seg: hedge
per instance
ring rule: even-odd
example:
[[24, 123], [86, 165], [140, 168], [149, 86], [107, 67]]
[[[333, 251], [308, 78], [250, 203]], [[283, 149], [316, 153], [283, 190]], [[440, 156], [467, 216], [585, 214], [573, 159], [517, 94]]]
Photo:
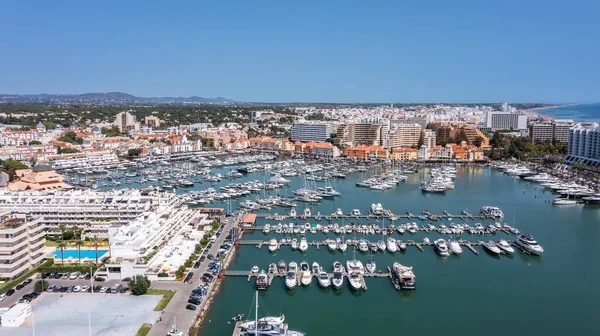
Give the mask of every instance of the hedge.
[[55, 265], [51, 266], [43, 266], [39, 268], [39, 272], [52, 273], [67, 273], [76, 272], [85, 273], [90, 272], [90, 267], [92, 268], [92, 272], [95, 272], [98, 268], [97, 266], [91, 265]]

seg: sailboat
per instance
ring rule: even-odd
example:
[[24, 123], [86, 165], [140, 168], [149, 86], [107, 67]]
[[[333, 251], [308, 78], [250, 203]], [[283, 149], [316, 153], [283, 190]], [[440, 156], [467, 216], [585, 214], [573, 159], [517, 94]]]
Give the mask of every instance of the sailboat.
[[255, 320], [249, 323], [245, 322], [242, 326], [242, 328], [246, 333], [248, 335], [269, 335], [292, 336], [303, 336], [306, 335], [302, 332], [288, 329], [288, 325], [283, 323], [284, 317], [282, 314], [281, 318], [271, 317], [264, 318], [260, 320], [258, 318], [258, 291], [256, 291], [255, 298]]

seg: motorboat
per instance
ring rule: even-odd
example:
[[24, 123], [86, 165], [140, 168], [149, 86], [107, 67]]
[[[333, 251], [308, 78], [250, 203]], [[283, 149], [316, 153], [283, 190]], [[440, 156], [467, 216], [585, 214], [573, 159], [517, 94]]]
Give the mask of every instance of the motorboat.
[[289, 289], [293, 289], [295, 288], [297, 284], [296, 273], [291, 271], [287, 273], [285, 281], [286, 287]]
[[462, 249], [459, 243], [455, 240], [452, 239], [448, 241], [448, 245], [450, 253], [457, 255], [461, 254], [462, 253]]
[[369, 247], [366, 241], [365, 240], [361, 240], [358, 245], [358, 248], [360, 252], [368, 252], [369, 248]]
[[348, 273], [352, 273], [352, 272], [360, 274], [364, 274], [364, 268], [363, 263], [358, 260], [354, 259], [352, 260], [348, 260], [346, 266]]
[[382, 240], [381, 240], [376, 243], [378, 249], [383, 252], [386, 250], [386, 245], [384, 241]]
[[358, 290], [362, 288], [362, 282], [360, 277], [358, 273], [353, 273], [355, 272], [351, 273], [348, 275], [350, 287], [354, 290]]
[[304, 209], [303, 213], [304, 217], [309, 217], [311, 216], [311, 212], [309, 208], [305, 208], [307, 209]]
[[267, 288], [268, 281], [267, 274], [263, 271], [265, 270], [261, 270], [256, 279], [256, 288], [259, 290], [263, 290]]
[[294, 238], [293, 240], [292, 238], [291, 246], [292, 250], [294, 250], [298, 249], [298, 243], [296, 238]]
[[536, 255], [541, 255], [544, 251], [542, 247], [536, 241], [533, 237], [533, 236], [527, 233], [523, 233], [523, 234], [518, 235], [516, 242], [517, 245], [527, 252]]
[[407, 290], [413, 290], [416, 288], [415, 284], [416, 280], [415, 279], [415, 275], [411, 267], [405, 266], [397, 262], [393, 263], [393, 269], [398, 279], [400, 289]]
[[311, 284], [312, 280], [312, 276], [311, 272], [307, 270], [302, 272], [301, 280], [301, 284], [304, 286], [307, 286]]
[[184, 336], [184, 333], [181, 331], [177, 329], [172, 329], [168, 331], [166, 335], [169, 336]]
[[371, 205], [370, 214], [376, 216], [380, 216], [384, 215], [384, 211], [385, 212], [381, 203], [376, 203], [378, 204], [373, 204]]
[[503, 240], [500, 240], [496, 243], [497, 247], [498, 247], [506, 253], [510, 254], [514, 253], [514, 249], [506, 240], [502, 239]]
[[425, 244], [429, 244], [430, 243], [430, 239], [427, 237], [426, 236], [423, 240], [423, 241]]
[[289, 216], [292, 217], [296, 217], [296, 212], [295, 208], [292, 208], [289, 213]]
[[273, 252], [277, 250], [278, 246], [278, 242], [277, 239], [271, 239], [268, 246], [269, 250], [269, 251]]
[[327, 273], [323, 271], [320, 271], [318, 275], [318, 281], [320, 286], [324, 288], [330, 287], [331, 281]]
[[497, 246], [495, 242], [490, 240], [483, 245], [486, 250], [492, 254], [501, 254], [502, 252], [502, 250]]
[[378, 250], [377, 244], [375, 243], [370, 242], [368, 243], [369, 249], [373, 252], [377, 252]]
[[439, 255], [444, 256], [448, 256], [450, 255], [447, 243], [444, 239], [438, 239], [434, 241], [434, 244]]
[[[331, 282], [334, 288], [339, 289], [342, 287], [344, 278], [343, 271], [341, 264], [341, 263], [335, 261], [334, 265], [333, 278], [332, 276]], [[340, 267], [335, 267], [338, 263]]]
[[327, 245], [330, 251], [334, 251], [337, 250], [337, 244], [335, 240], [331, 239], [329, 241], [328, 239]]
[[251, 269], [251, 273], [253, 274], [257, 274], [259, 271], [259, 267], [257, 266], [253, 266]]
[[263, 233], [265, 234], [269, 234], [270, 230], [270, 224], [267, 223], [267, 225], [266, 223], [263, 229]]
[[259, 335], [266, 336], [302, 336], [306, 335], [302, 332], [288, 329], [288, 325], [283, 323], [284, 322], [277, 318], [270, 317], [270, 320], [264, 320], [260, 321], [258, 318], [258, 291], [256, 292], [255, 307], [255, 321], [247, 321], [242, 324], [243, 328], [241, 329], [246, 333], [243, 335], [252, 335], [259, 336]]
[[344, 214], [342, 210], [340, 209], [342, 208], [338, 208], [335, 212], [335, 215], [338, 216], [344, 216]]
[[308, 245], [307, 241], [305, 237], [304, 236], [301, 240], [298, 249], [299, 247], [300, 251], [304, 252], [308, 249]]
[[368, 272], [371, 273], [375, 273], [376, 269], [376, 264], [374, 260], [373, 259], [369, 259], [371, 260], [368, 260], [365, 267]]
[[387, 250], [392, 253], [394, 253], [397, 251], [398, 247], [397, 243], [395, 239], [390, 237], [390, 238], [387, 239]]
[[577, 199], [561, 198], [560, 197], [555, 199], [552, 202], [552, 204], [557, 205], [574, 205], [578, 204]]
[[480, 214], [484, 216], [495, 218], [503, 218], [504, 216], [503, 212], [497, 207], [489, 206], [483, 206], [480, 210]]
[[338, 248], [341, 252], [345, 252], [346, 251], [348, 246], [346, 242], [343, 241], [338, 244]]
[[286, 262], [282, 260], [282, 261], [279, 262], [277, 266], [277, 273], [280, 275], [285, 275], [287, 270], [287, 266]]
[[275, 275], [277, 272], [277, 265], [275, 263], [271, 263], [270, 265], [269, 263], [268, 271], [267, 273], [271, 275]]
[[405, 250], [407, 248], [407, 244], [404, 242], [402, 240], [399, 244], [400, 251], [401, 250]]
[[305, 271], [309, 271], [309, 266], [307, 262], [306, 261], [302, 261], [299, 266], [300, 267], [300, 271], [304, 272]]
[[312, 267], [312, 272], [313, 274], [317, 274], [319, 273], [321, 269], [320, 270], [320, 266], [317, 261], [313, 262]]
[[359, 209], [353, 209], [351, 213], [349, 214], [352, 216], [358, 217], [361, 216], [361, 213]]

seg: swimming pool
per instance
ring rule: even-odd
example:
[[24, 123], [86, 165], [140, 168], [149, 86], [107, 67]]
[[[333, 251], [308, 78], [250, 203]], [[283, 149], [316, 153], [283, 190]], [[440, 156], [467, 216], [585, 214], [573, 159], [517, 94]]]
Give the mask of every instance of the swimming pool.
[[[96, 251], [92, 249], [93, 250], [87, 250], [81, 249], [80, 254], [82, 259], [87, 257], [87, 258], [95, 260], [96, 256]], [[70, 257], [74, 259], [75, 259], [79, 258], [79, 254], [78, 250], [64, 250], [64, 259], [68, 259]], [[61, 250], [57, 250], [52, 253], [48, 256], [53, 257], [57, 259], [61, 259]], [[104, 254], [108, 252], [108, 250], [100, 250], [99, 248], [98, 253], [98, 258], [101, 258]]]

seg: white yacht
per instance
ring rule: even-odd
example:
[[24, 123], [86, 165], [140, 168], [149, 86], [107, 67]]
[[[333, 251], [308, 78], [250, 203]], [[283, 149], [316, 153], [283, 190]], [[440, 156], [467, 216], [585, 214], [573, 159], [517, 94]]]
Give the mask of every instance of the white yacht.
[[578, 204], [577, 200], [573, 199], [565, 198], [559, 198], [561, 197], [554, 199], [552, 202], [552, 204], [557, 205], [574, 205]]
[[529, 253], [536, 255], [540, 255], [542, 254], [544, 250], [543, 249], [530, 234], [525, 233], [519, 235], [516, 241], [516, 244], [520, 246], [522, 248]]
[[267, 223], [267, 225], [266, 223], [263, 229], [263, 233], [265, 234], [269, 234], [270, 230], [270, 224]]
[[397, 251], [398, 247], [397, 243], [395, 239], [390, 237], [390, 238], [387, 239], [387, 248], [389, 252], [394, 253]]
[[497, 242], [496, 245], [506, 253], [510, 254], [514, 253], [514, 249], [506, 240], [502, 239]]
[[376, 264], [374, 260], [372, 259], [371, 259], [367, 261], [365, 269], [370, 273], [375, 273], [376, 269]]
[[304, 252], [308, 249], [308, 245], [307, 241], [305, 237], [304, 236], [301, 240], [298, 249], [299, 247], [300, 251]]
[[335, 213], [336, 216], [343, 216], [344, 214], [342, 210], [340, 209], [342, 208], [337, 208], [336, 212]]
[[277, 239], [271, 239], [269, 243], [269, 251], [273, 252], [277, 250], [278, 246], [278, 242]]
[[362, 288], [362, 282], [360, 278], [359, 274], [355, 273], [350, 273], [348, 279], [349, 277], [349, 283], [352, 289], [354, 290], [358, 290]]
[[[342, 287], [344, 278], [343, 271], [341, 264], [342, 263], [336, 262], [334, 264], [334, 269], [333, 276], [331, 280], [331, 282], [334, 288], [339, 289]], [[336, 267], [336, 264], [339, 264], [339, 267]]]
[[371, 205], [370, 214], [376, 216], [380, 216], [384, 214], [384, 210], [382, 204], [380, 203], [376, 203], [378, 204], [373, 204]]
[[444, 256], [449, 256], [449, 251], [447, 243], [444, 239], [438, 239], [434, 241], [434, 244], [439, 255]]
[[[271, 325], [278, 326], [283, 326], [285, 319], [285, 315], [282, 314], [281, 316], [269, 316], [258, 319], [259, 324], [260, 323], [267, 323]], [[241, 324], [241, 328], [244, 329], [253, 328], [255, 321], [246, 321]]]
[[449, 251], [453, 254], [454, 254], [458, 255], [462, 253], [462, 249], [459, 243], [455, 240], [452, 239], [448, 241]]
[[485, 206], [481, 208], [480, 213], [482, 215], [491, 217], [496, 218], [503, 218], [504, 216], [503, 212], [497, 207], [489, 206]]
[[330, 251], [333, 251], [337, 250], [337, 245], [336, 241], [332, 239], [328, 239], [327, 241], [327, 245]]
[[302, 272], [301, 280], [301, 284], [304, 286], [307, 286], [311, 284], [312, 280], [312, 276], [311, 272], [307, 270]]
[[415, 289], [415, 275], [413, 271], [412, 272], [412, 267], [404, 266], [396, 262], [393, 265], [393, 269], [396, 274], [399, 283], [400, 289], [413, 290]]
[[293, 240], [292, 238], [291, 246], [292, 250], [294, 250], [298, 249], [298, 243], [296, 238], [294, 238]]
[[323, 271], [320, 271], [318, 275], [318, 281], [320, 286], [324, 288], [326, 288], [330, 286], [331, 282], [327, 273]]
[[307, 209], [304, 209], [303, 214], [305, 217], [309, 217], [311, 216], [311, 212], [309, 208], [305, 208]]
[[353, 209], [350, 215], [353, 216], [357, 217], [362, 215], [361, 214], [361, 213], [359, 209]]
[[294, 271], [292, 271], [292, 263], [290, 263], [290, 271], [287, 273], [285, 281], [286, 286], [288, 289], [292, 289], [296, 287], [297, 283], [296, 272]]
[[386, 250], [386, 245], [384, 241], [382, 240], [381, 240], [376, 243], [378, 249], [383, 252]]
[[502, 250], [497, 246], [495, 242], [490, 240], [483, 245], [486, 250], [492, 254], [501, 254], [502, 252]]
[[317, 261], [313, 262], [312, 266], [311, 270], [312, 268], [312, 273], [316, 275], [317, 274], [321, 271], [320, 265], [316, 262]]
[[407, 244], [403, 241], [402, 240], [399, 244], [399, 248], [402, 250], [405, 250], [407, 248]]
[[359, 251], [364, 252], [368, 252], [369, 248], [367, 242], [365, 240], [361, 240], [358, 245], [358, 247]]
[[258, 266], [256, 266], [256, 265], [252, 267], [251, 272], [253, 274], [257, 274], [259, 271], [260, 270]]
[[346, 242], [342, 241], [338, 244], [338, 248], [342, 253], [346, 251], [348, 246]]
[[292, 208], [289, 213], [289, 216], [294, 217], [296, 217], [296, 212], [295, 208]]
[[364, 268], [362, 262], [358, 261], [360, 260], [352, 259], [354, 260], [348, 260], [346, 265], [347, 271], [348, 273], [352, 273], [352, 272], [360, 274], [364, 274]]

